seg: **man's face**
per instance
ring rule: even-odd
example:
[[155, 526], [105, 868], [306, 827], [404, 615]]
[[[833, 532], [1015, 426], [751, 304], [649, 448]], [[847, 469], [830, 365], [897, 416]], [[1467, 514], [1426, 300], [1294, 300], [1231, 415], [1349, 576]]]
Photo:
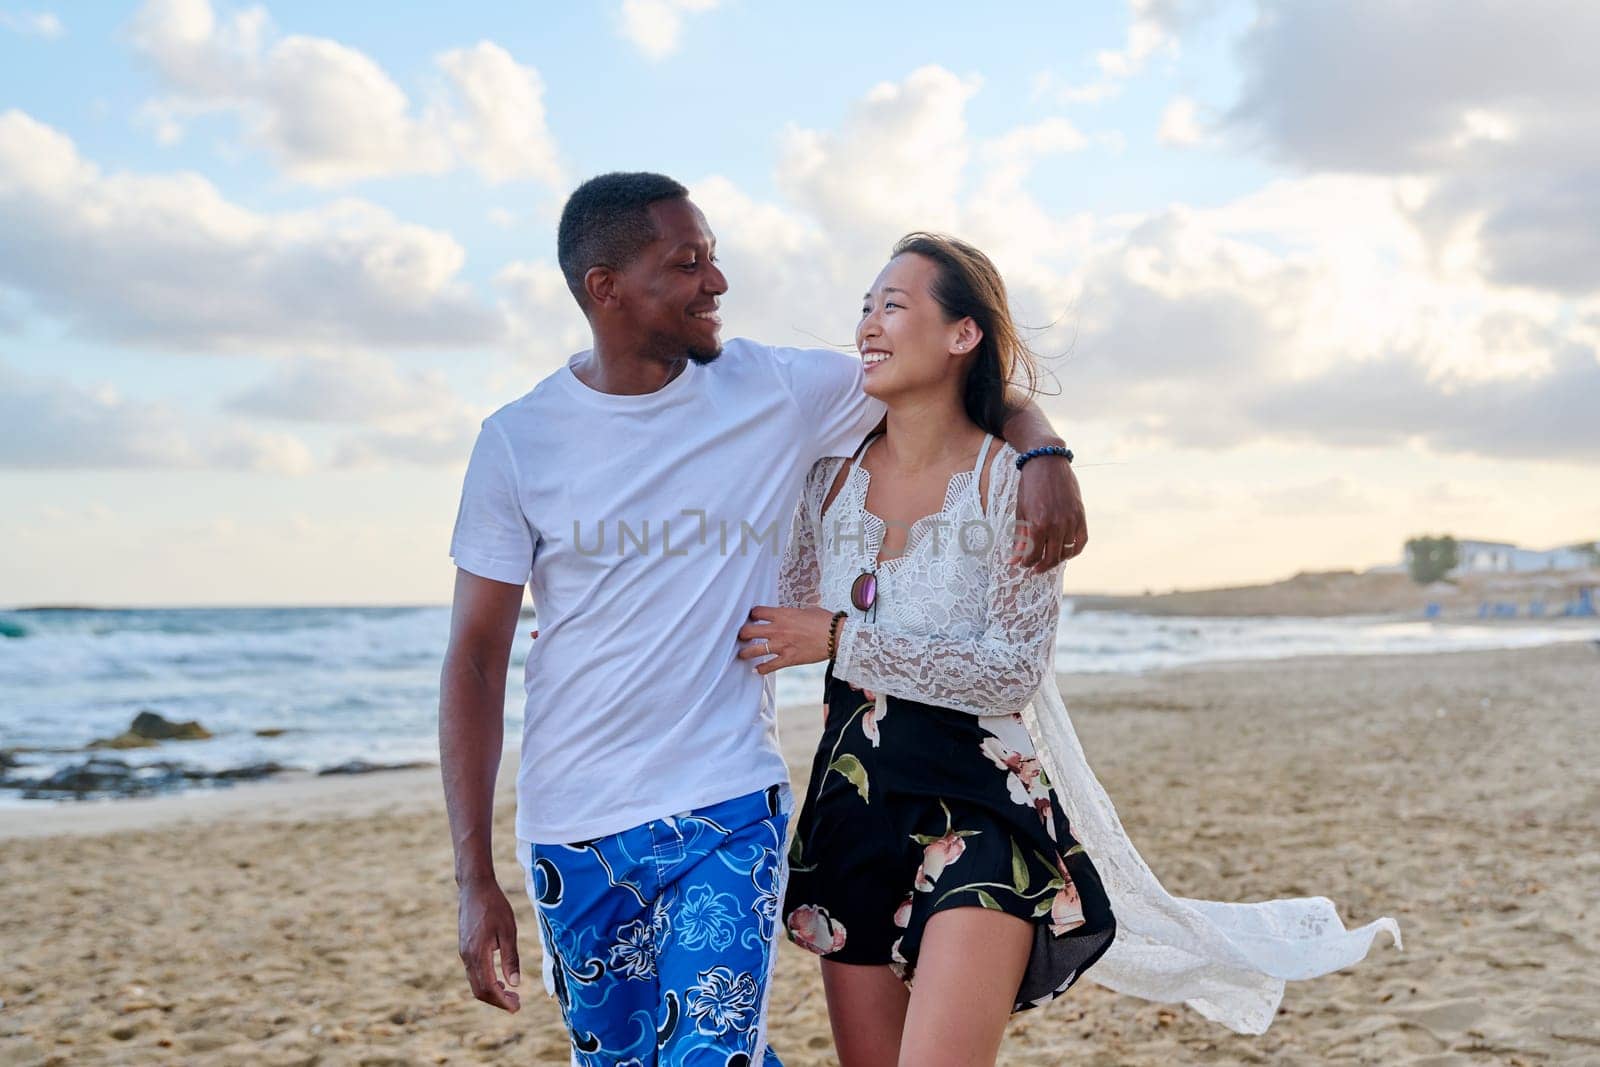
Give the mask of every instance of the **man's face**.
[[715, 261], [715, 240], [702, 213], [687, 198], [658, 201], [648, 208], [658, 235], [618, 277], [618, 292], [625, 321], [633, 328], [643, 351], [658, 358], [675, 359], [685, 355], [699, 363], [709, 363], [721, 353], [719, 299], [727, 289], [727, 281]]

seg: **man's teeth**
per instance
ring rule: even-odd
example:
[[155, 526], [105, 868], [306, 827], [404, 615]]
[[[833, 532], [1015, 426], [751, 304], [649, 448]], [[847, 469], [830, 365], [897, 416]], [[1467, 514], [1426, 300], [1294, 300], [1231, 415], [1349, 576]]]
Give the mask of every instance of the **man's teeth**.
[[720, 320], [718, 313], [714, 312], [707, 312], [691, 313], [693, 318], [694, 317], [710, 321], [719, 322]]
[[863, 362], [869, 365], [878, 363], [891, 358], [891, 353], [876, 351], [871, 351], [863, 354]]

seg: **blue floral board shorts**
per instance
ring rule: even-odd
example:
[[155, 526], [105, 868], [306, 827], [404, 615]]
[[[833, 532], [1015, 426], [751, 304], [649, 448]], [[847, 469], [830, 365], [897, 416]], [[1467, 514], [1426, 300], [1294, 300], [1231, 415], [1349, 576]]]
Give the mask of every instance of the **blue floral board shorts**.
[[782, 1067], [767, 1043], [766, 1012], [780, 929], [778, 914], [786, 877], [785, 846], [791, 807], [789, 786], [784, 784], [653, 821], [595, 840], [556, 845], [518, 841], [518, 855], [538, 917], [547, 991], [558, 1000], [571, 1041], [575, 1067]]

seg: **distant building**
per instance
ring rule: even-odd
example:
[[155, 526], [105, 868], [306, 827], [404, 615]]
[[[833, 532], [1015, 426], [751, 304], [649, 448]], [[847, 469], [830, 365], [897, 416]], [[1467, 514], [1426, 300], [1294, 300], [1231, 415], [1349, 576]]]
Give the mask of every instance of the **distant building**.
[[[1511, 543], [1457, 539], [1458, 565], [1448, 573], [1451, 578], [1470, 574], [1517, 573], [1579, 570], [1600, 566], [1600, 541], [1540, 550], [1523, 548]], [[1407, 548], [1401, 566], [1409, 569], [1411, 552]]]

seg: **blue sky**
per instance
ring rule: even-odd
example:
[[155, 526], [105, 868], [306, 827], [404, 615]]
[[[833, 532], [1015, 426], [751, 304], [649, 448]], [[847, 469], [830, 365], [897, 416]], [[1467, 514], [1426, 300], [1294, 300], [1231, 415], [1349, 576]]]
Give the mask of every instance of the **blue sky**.
[[[419, 602], [448, 597], [448, 526], [476, 419], [527, 389], [583, 341], [581, 321], [553, 278], [553, 222], [571, 185], [602, 169], [661, 169], [689, 183], [723, 241], [730, 270], [729, 327], [777, 343], [850, 337], [853, 300], [899, 231], [943, 227], [978, 241], [1006, 272], [1020, 319], [1054, 326], [1035, 337], [1061, 378], [1046, 406], [1080, 454], [1094, 544], [1067, 577], [1070, 588], [1132, 590], [1268, 579], [1299, 569], [1388, 563], [1406, 536], [1432, 529], [1546, 545], [1600, 536], [1592, 472], [1600, 447], [1595, 167], [1600, 119], [1578, 47], [1597, 17], [1575, 5], [1535, 5], [1516, 19], [1496, 5], [1354, 3], [1337, 9], [1199, 0], [1015, 4], [996, 14], [949, 2], [900, 9], [704, 0], [636, 0], [509, 11], [504, 5], [236, 4], [162, 0], [141, 4], [0, 6], [0, 531], [15, 550], [0, 567], [0, 603]], [[1448, 47], [1425, 32], [1450, 18]]]

